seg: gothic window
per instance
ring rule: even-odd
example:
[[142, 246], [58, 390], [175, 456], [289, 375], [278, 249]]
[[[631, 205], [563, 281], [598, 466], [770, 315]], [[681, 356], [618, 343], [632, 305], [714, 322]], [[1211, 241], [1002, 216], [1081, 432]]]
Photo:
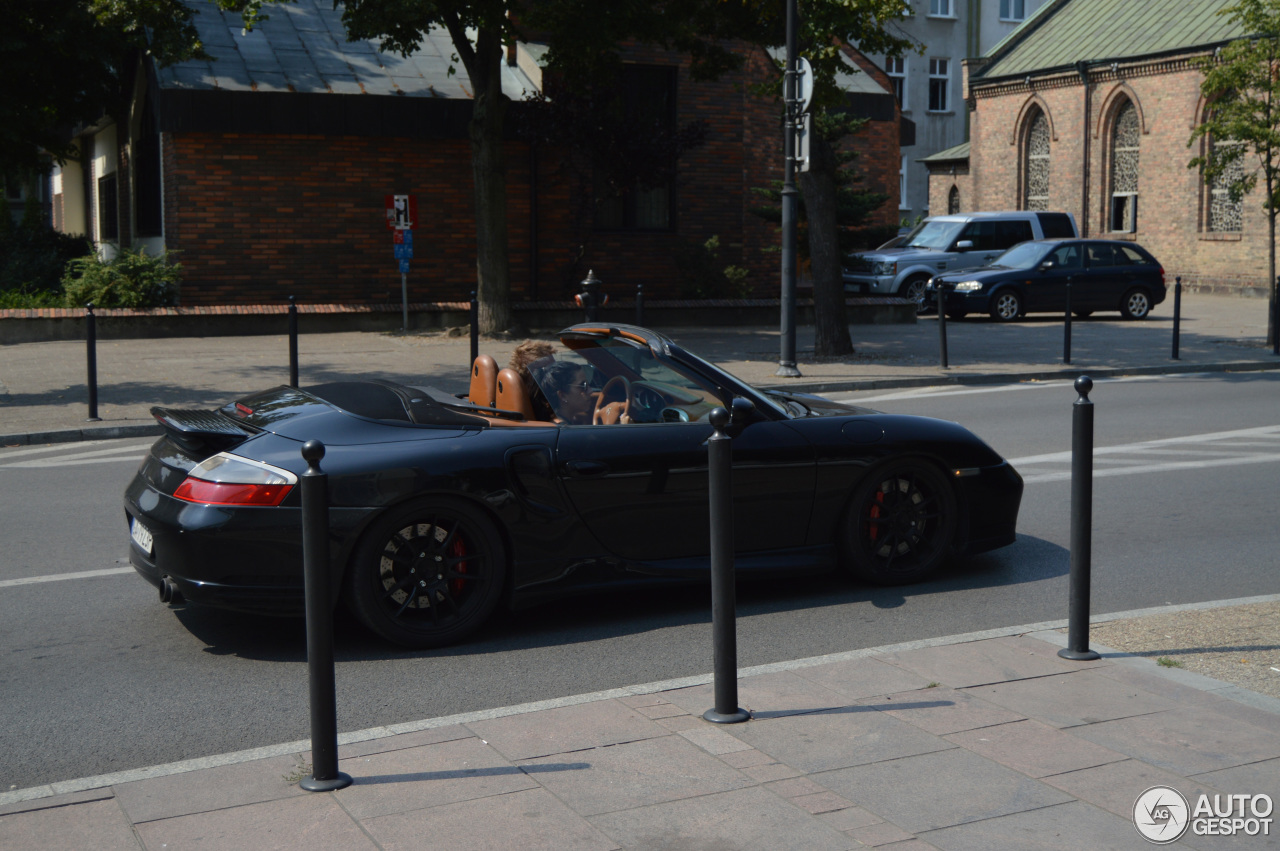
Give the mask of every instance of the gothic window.
[[958, 187], [953, 185], [949, 191], [947, 209], [948, 214], [956, 214], [961, 212], [960, 203], [960, 195]]
[[1132, 102], [1126, 101], [1117, 113], [1111, 133], [1111, 197], [1109, 227], [1112, 232], [1136, 232], [1136, 226], [1139, 176], [1139, 151], [1140, 129], [1137, 111]]
[[[1209, 186], [1208, 230], [1212, 232], [1241, 232], [1243, 198], [1232, 199], [1229, 187], [1243, 177], [1243, 163], [1241, 159], [1234, 159], [1227, 169], [1213, 179]], [[1239, 142], [1216, 142], [1210, 137], [1209, 143], [1212, 148], [1220, 151], [1229, 145], [1236, 146]]]
[[1025, 205], [1025, 210], [1049, 210], [1050, 146], [1050, 133], [1047, 118], [1042, 110], [1036, 109], [1034, 116], [1029, 122], [1025, 145]]

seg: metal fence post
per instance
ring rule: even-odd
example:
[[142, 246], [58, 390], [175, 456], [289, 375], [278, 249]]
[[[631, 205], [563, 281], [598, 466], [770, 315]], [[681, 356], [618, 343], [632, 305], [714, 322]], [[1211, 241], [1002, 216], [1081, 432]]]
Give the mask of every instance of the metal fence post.
[[96, 320], [92, 303], [86, 303], [86, 340], [88, 400], [88, 414], [87, 421], [101, 421], [98, 412], [97, 362], [96, 353]]
[[474, 289], [470, 294], [470, 301], [469, 305], [470, 317], [470, 352], [471, 354], [470, 363], [474, 364], [478, 354], [478, 339], [479, 335], [478, 314], [478, 305], [477, 294]]
[[704, 719], [716, 723], [735, 723], [749, 720], [749, 714], [738, 706], [736, 643], [736, 613], [733, 546], [732, 459], [731, 439], [725, 430], [730, 421], [730, 413], [721, 406], [710, 412], [709, 419], [714, 431], [707, 441], [708, 457], [710, 524], [710, 550], [713, 614], [714, 685], [715, 706], [704, 713]]
[[1064, 364], [1071, 364], [1071, 343], [1072, 321], [1071, 299], [1072, 293], [1072, 284], [1073, 276], [1068, 276], [1066, 283], [1066, 305], [1064, 323], [1064, 351], [1063, 360]]
[[351, 785], [352, 778], [338, 770], [336, 703], [333, 642], [333, 612], [330, 603], [330, 567], [327, 476], [318, 466], [325, 453], [323, 442], [309, 439], [300, 451], [309, 466], [301, 478], [303, 558], [313, 771], [298, 783], [306, 791], [333, 791]]
[[1180, 325], [1180, 317], [1182, 286], [1180, 275], [1175, 278], [1174, 301], [1173, 333], [1172, 338], [1172, 359], [1179, 359]]
[[298, 366], [298, 311], [294, 294], [289, 296], [288, 318], [290, 386], [297, 388], [299, 383]]
[[938, 313], [940, 356], [940, 368], [949, 369], [948, 354], [948, 346], [946, 326], [946, 306], [947, 294], [946, 285], [938, 281], [935, 286]]
[[1078, 396], [1073, 408], [1071, 479], [1070, 583], [1068, 645], [1057, 653], [1062, 658], [1083, 661], [1100, 659], [1100, 655], [1088, 647], [1091, 571], [1092, 468], [1094, 418], [1093, 403], [1087, 398], [1093, 386], [1092, 379], [1082, 375], [1074, 383]]

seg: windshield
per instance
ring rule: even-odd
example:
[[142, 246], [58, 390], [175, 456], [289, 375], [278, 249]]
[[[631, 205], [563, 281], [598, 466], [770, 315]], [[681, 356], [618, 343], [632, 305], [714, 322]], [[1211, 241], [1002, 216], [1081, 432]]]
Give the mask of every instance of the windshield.
[[1046, 245], [1028, 242], [1013, 247], [992, 261], [991, 265], [1014, 269], [1030, 269], [1036, 267], [1046, 253]]
[[938, 250], [947, 250], [964, 226], [964, 222], [935, 220], [923, 222], [919, 225], [906, 237], [905, 246], [909, 248], [920, 248]]

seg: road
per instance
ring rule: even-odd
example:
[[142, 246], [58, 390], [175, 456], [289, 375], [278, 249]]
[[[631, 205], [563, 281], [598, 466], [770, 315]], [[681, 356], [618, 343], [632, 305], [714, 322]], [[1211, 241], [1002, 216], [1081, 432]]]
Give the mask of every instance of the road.
[[[149, 441], [124, 440], [0, 450], [0, 482], [7, 499], [0, 526], [0, 634], [0, 790], [309, 738], [303, 623], [163, 605], [123, 560], [128, 539], [119, 497]], [[1093, 550], [1095, 612], [1275, 593], [1275, 477], [1280, 468], [1280, 376], [1268, 373], [1098, 381], [1091, 395], [1096, 418]], [[998, 387], [834, 395], [887, 411], [937, 416], [966, 424], [1017, 465], [1028, 480], [1016, 545], [974, 559], [944, 578], [903, 589], [869, 589], [838, 576], [741, 585], [738, 597], [738, 663], [748, 666], [910, 640], [1066, 617], [1069, 526], [1069, 454], [1073, 389], [1068, 382]], [[499, 615], [479, 640], [440, 652], [405, 652], [385, 645], [342, 617], [337, 636], [339, 729], [351, 730], [709, 672], [712, 667], [708, 591], [694, 588], [565, 601], [522, 613]]]

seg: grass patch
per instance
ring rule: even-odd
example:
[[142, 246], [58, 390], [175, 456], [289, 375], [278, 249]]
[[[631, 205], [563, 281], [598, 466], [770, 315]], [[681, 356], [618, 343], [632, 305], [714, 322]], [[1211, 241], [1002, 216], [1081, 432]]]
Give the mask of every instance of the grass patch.
[[1174, 668], [1180, 668], [1184, 667], [1182, 663], [1173, 659], [1166, 657], [1160, 657], [1156, 660], [1157, 664], [1163, 667]]

